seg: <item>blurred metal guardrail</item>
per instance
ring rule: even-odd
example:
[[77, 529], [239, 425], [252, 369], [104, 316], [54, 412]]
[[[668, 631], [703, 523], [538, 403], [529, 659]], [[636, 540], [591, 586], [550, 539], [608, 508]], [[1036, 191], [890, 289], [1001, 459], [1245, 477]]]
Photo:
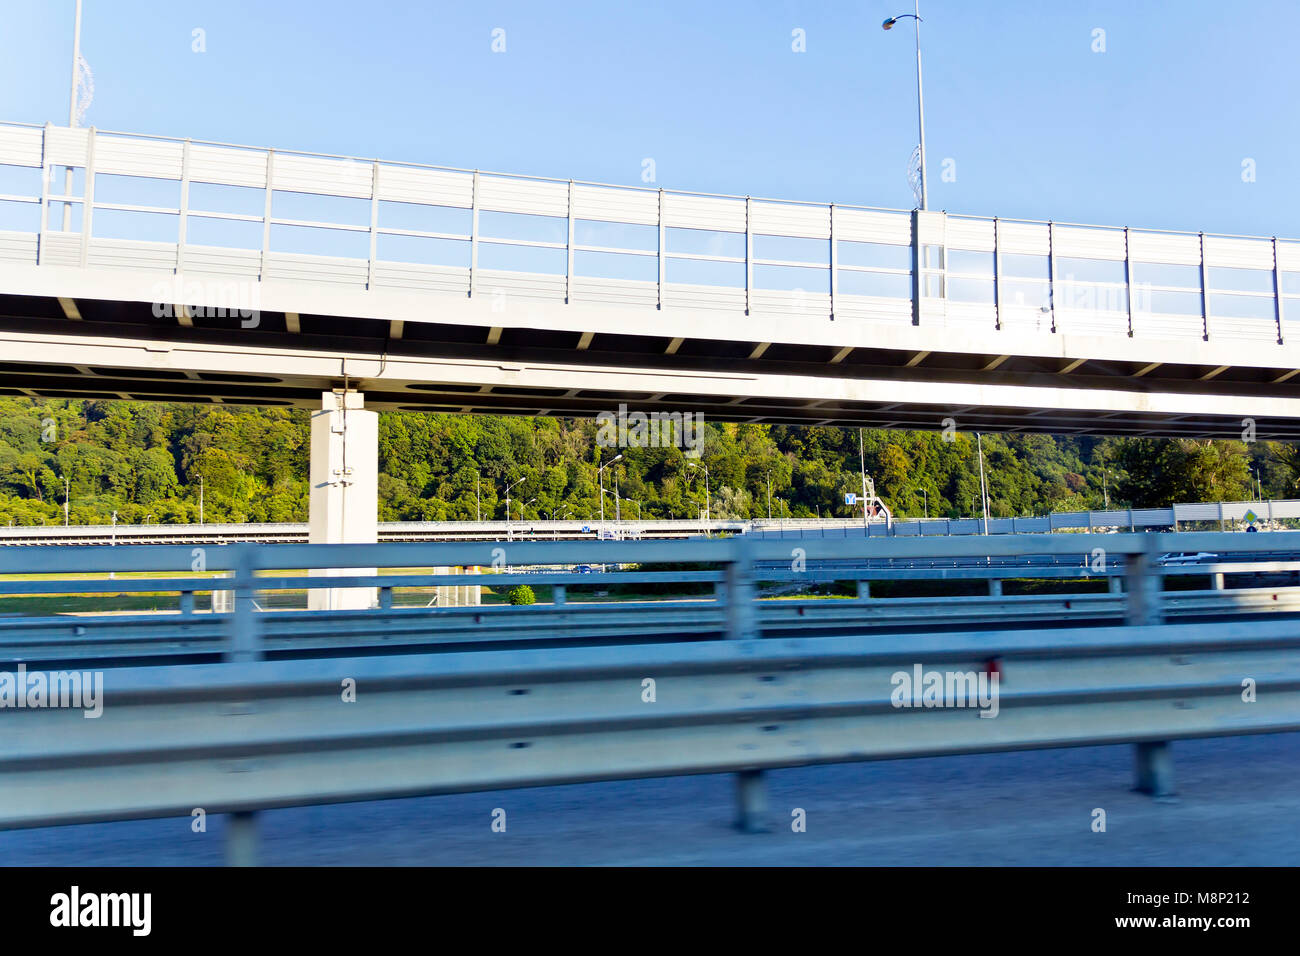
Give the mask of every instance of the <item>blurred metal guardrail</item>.
[[[864, 526], [862, 518], [676, 519], [620, 520], [574, 519], [558, 520], [382, 522], [378, 527], [379, 541], [540, 540], [577, 540], [679, 538], [715, 534], [750, 534], [762, 537], [860, 537]], [[1166, 508], [1126, 509], [1052, 513], [1044, 516], [988, 519], [988, 534], [1025, 534], [1083, 530], [1170, 528], [1193, 522], [1218, 523], [1221, 531], [1252, 514], [1267, 527], [1275, 521], [1300, 518], [1300, 499], [1176, 504]], [[0, 527], [0, 544], [15, 545], [165, 543], [220, 544], [243, 542], [306, 543], [308, 535], [307, 523], [246, 523], [238, 524], [53, 525]], [[921, 536], [983, 534], [986, 526], [982, 518], [897, 519], [890, 526], [882, 519], [872, 519], [867, 525], [869, 536]]]
[[[716, 600], [421, 609], [417, 608], [331, 612], [325, 628], [318, 614], [294, 611], [258, 614], [262, 654], [273, 659], [370, 653], [426, 653], [433, 650], [475, 650], [543, 644], [551, 646], [713, 640], [725, 636], [725, 608]], [[1071, 622], [1123, 622], [1127, 612], [1127, 597], [1114, 593], [1091, 593], [868, 599], [773, 600], [760, 602], [757, 612], [758, 635], [763, 638], [907, 630], [1006, 627], [1029, 624], [1063, 626]], [[113, 615], [0, 618], [0, 668], [24, 662], [56, 669], [77, 666], [118, 666], [222, 659], [233, 645], [229, 616], [220, 614]], [[1171, 621], [1300, 612], [1300, 587], [1165, 592], [1160, 598], [1164, 618]]]
[[[1159, 555], [1173, 549], [1237, 556], [1300, 549], [1300, 531], [1266, 535], [1209, 533], [812, 541], [798, 547], [750, 538], [635, 542], [525, 542], [506, 550], [516, 565], [637, 562], [651, 566], [602, 576], [612, 581], [714, 583], [719, 589], [714, 625], [724, 640], [266, 661], [269, 616], [253, 612], [255, 592], [280, 588], [400, 586], [429, 574], [292, 575], [284, 568], [405, 568], [489, 564], [493, 549], [478, 544], [242, 545], [205, 549], [181, 547], [53, 548], [40, 552], [47, 573], [138, 572], [180, 567], [233, 572], [234, 612], [224, 616], [226, 661], [165, 667], [114, 667], [100, 673], [102, 714], [44, 701], [0, 710], [0, 829], [217, 812], [233, 813], [229, 858], [246, 863], [255, 855], [254, 811], [286, 806], [685, 773], [736, 772], [739, 823], [746, 830], [765, 826], [764, 769], [820, 763], [1061, 746], [1135, 743], [1139, 788], [1158, 794], [1172, 793], [1172, 739], [1300, 730], [1300, 622], [1282, 619], [1166, 625], [1162, 577], [1187, 570], [1160, 565]], [[766, 612], [755, 599], [757, 565], [791, 556], [793, 574], [801, 561], [1089, 555], [1090, 561], [1123, 562], [1125, 626], [1032, 631], [961, 631], [935, 617], [934, 631], [893, 635], [760, 638]], [[383, 637], [396, 620], [383, 600], [378, 611], [302, 613], [298, 619], [320, 634], [340, 625]], [[0, 550], [0, 574], [31, 574], [30, 551]], [[81, 589], [86, 580], [38, 582], [46, 589]], [[150, 586], [193, 587], [196, 579], [179, 577]], [[591, 575], [561, 573], [546, 578], [590, 582]], [[464, 574], [437, 579], [477, 581], [494, 575]], [[936, 674], [941, 705], [926, 702]], [[495, 578], [539, 581], [536, 575], [510, 573]], [[877, 569], [858, 565], [867, 581]]]
[[[1170, 740], [1300, 730], [1300, 628], [1292, 621], [1242, 624], [1138, 626], [1046, 632], [944, 633], [887, 637], [867, 642], [851, 637], [486, 652], [462, 654], [202, 665], [114, 670], [105, 675], [102, 718], [87, 719], [76, 709], [41, 708], [0, 711], [0, 829], [209, 813], [234, 813], [227, 850], [232, 863], [251, 863], [255, 853], [254, 811], [279, 807], [691, 773], [737, 772], [738, 824], [753, 831], [767, 825], [762, 770], [833, 762], [1131, 742], [1138, 747], [1138, 787], [1158, 795], [1173, 792]], [[993, 690], [976, 706], [919, 706], [899, 689], [915, 674], [958, 675]]]

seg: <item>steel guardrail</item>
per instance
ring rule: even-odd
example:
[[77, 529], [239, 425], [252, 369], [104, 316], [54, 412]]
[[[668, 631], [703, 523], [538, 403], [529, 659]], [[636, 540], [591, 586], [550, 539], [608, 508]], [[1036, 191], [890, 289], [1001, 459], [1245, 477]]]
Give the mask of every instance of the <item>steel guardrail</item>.
[[[764, 769], [836, 762], [1134, 742], [1144, 749], [1185, 738], [1300, 730], [1300, 624], [1289, 621], [908, 635], [865, 642], [852, 637], [512, 651], [121, 669], [105, 673], [100, 720], [68, 707], [0, 711], [14, 732], [0, 733], [0, 829], [210, 813], [679, 774], [738, 772], [752, 791], [753, 775]], [[996, 714], [984, 721], [962, 706], [900, 708], [897, 676], [918, 670], [999, 674]], [[358, 690], [354, 702], [339, 691], [350, 683]], [[1258, 692], [1246, 700], [1243, 678]]]

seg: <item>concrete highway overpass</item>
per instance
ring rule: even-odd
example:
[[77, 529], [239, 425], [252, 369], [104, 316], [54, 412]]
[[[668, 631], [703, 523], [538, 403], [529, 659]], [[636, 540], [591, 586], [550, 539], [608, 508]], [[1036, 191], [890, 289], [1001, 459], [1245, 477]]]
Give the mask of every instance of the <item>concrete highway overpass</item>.
[[1007, 220], [593, 184], [63, 127], [2, 124], [0, 136], [0, 395], [298, 406], [311, 409], [311, 541], [364, 542], [377, 540], [377, 410], [584, 416], [623, 410], [766, 424], [857, 424], [893, 428], [1300, 439], [1300, 340], [1289, 322], [1300, 314], [1300, 241]]
[[321, 407], [321, 393], [347, 387], [365, 394], [365, 409], [591, 416], [624, 403], [643, 411], [700, 412], [712, 420], [938, 429], [950, 417], [959, 430], [1241, 436], [1248, 418], [1261, 438], [1300, 438], [1299, 340], [1290, 321], [1300, 315], [1300, 242], [1019, 221], [600, 185], [48, 126], [0, 125], [0, 340], [4, 343], [1, 389], [8, 394]]

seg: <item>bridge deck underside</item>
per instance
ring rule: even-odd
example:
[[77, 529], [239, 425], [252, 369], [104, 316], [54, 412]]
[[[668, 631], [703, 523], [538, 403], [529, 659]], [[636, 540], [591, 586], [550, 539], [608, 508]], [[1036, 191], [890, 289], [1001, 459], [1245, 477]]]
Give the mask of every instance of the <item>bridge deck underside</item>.
[[518, 326], [505, 328], [451, 321], [402, 322], [357, 316], [261, 311], [255, 328], [242, 328], [239, 317], [159, 317], [147, 302], [0, 293], [0, 395], [317, 407], [321, 391], [348, 385], [365, 391], [367, 408], [384, 410], [591, 417], [626, 403], [632, 411], [701, 412], [708, 420], [793, 425], [856, 425], [904, 429], [939, 429], [951, 417], [961, 430], [1241, 438], [1248, 418], [1260, 439], [1300, 440], [1300, 387], [1295, 368], [1162, 362], [945, 351], [942, 334], [934, 349], [852, 347], [627, 333]]

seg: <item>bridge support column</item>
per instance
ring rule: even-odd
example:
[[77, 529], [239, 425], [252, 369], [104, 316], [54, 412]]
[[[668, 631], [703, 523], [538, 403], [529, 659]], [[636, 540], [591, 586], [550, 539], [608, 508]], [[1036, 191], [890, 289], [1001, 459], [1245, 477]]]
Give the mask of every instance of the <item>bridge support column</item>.
[[[309, 543], [375, 543], [377, 539], [378, 418], [376, 412], [364, 410], [364, 395], [354, 390], [337, 390], [322, 393], [322, 408], [311, 417]], [[377, 588], [314, 588], [309, 593], [309, 608], [314, 610], [367, 608], [377, 606]], [[374, 574], [376, 569], [311, 569], [311, 576], [329, 576]]]
[[237, 867], [251, 867], [257, 865], [257, 848], [258, 842], [255, 812], [249, 811], [238, 811], [229, 814], [226, 836], [226, 861], [228, 866]]
[[1135, 745], [1136, 790], [1157, 797], [1168, 797], [1174, 794], [1172, 747], [1168, 741], [1139, 743]]

